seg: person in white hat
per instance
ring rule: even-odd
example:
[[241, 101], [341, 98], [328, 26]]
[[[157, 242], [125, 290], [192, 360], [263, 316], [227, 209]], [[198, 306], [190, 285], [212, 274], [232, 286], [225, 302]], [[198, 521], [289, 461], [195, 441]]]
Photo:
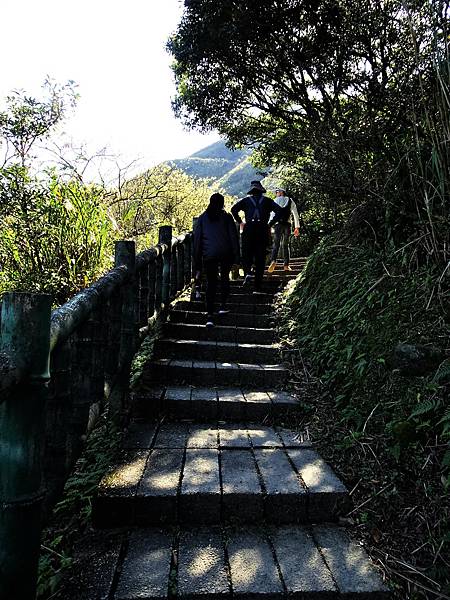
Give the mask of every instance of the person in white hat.
[[268, 272], [272, 273], [276, 267], [276, 263], [282, 238], [283, 238], [284, 260], [284, 271], [290, 271], [289, 260], [289, 237], [291, 233], [291, 215], [294, 220], [294, 230], [293, 235], [298, 238], [300, 224], [298, 211], [295, 202], [290, 198], [286, 196], [286, 189], [279, 187], [275, 189], [276, 195], [275, 202], [282, 210], [282, 215], [274, 226], [274, 240], [271, 258], [271, 262], [268, 268]]

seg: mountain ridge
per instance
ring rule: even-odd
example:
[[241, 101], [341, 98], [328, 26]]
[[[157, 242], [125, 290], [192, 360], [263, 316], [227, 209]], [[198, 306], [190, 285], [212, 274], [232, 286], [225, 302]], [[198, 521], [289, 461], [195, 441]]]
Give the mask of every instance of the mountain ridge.
[[255, 179], [261, 179], [261, 175], [251, 164], [250, 159], [252, 151], [248, 148], [233, 150], [229, 149], [222, 139], [217, 142], [213, 143], [185, 158], [171, 160], [169, 163], [192, 177], [207, 179], [212, 187], [217, 187], [232, 196], [242, 197], [246, 195], [251, 181]]

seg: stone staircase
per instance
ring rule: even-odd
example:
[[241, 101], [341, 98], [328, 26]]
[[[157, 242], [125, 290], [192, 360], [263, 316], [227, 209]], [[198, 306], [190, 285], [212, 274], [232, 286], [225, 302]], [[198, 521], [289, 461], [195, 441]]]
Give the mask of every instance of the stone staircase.
[[349, 507], [349, 492], [314, 449], [310, 439], [275, 424], [297, 409], [297, 399], [283, 389], [289, 373], [282, 361], [272, 322], [272, 304], [275, 293], [302, 269], [303, 261], [295, 260], [292, 273], [284, 274], [281, 265], [265, 283], [265, 295], [251, 295], [238, 281], [233, 282], [228, 314], [218, 317], [215, 329], [206, 329], [202, 302], [179, 301], [155, 346], [155, 357], [149, 369], [147, 390], [135, 399], [141, 419], [131, 424], [119, 460], [101, 482], [93, 508], [94, 522], [98, 528], [122, 531], [114, 554], [93, 593], [84, 597], [124, 600], [177, 598], [208, 599], [231, 597], [246, 599], [311, 598], [390, 598], [389, 593], [363, 549], [335, 522]]

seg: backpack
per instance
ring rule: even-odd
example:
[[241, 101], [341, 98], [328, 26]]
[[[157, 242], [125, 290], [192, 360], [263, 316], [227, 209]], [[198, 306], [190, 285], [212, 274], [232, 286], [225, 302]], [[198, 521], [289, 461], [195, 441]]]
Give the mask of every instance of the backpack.
[[288, 202], [286, 206], [281, 208], [281, 215], [279, 221], [281, 223], [287, 223], [290, 221], [291, 211], [291, 205], [292, 201], [291, 198], [288, 198]]

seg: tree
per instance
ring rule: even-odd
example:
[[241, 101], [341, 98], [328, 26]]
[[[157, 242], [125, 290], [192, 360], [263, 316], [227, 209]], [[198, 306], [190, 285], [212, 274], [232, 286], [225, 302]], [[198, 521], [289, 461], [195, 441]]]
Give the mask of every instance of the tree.
[[188, 231], [192, 228], [192, 219], [200, 214], [207, 207], [211, 191], [205, 181], [193, 179], [181, 171], [166, 164], [162, 164], [148, 170], [143, 173], [132, 178], [128, 178], [120, 172], [117, 185], [108, 192], [106, 199], [110, 214], [120, 231], [120, 236], [136, 238], [139, 246], [147, 246], [157, 242], [157, 230], [160, 225], [171, 224], [175, 235]]
[[[217, 130], [228, 137], [231, 144], [252, 144], [258, 147], [262, 163], [280, 165], [303, 163], [299, 176], [307, 175], [314, 189], [330, 197], [343, 214], [368, 198], [376, 205], [384, 236], [399, 242], [412, 233], [418, 217], [427, 231], [426, 238], [431, 241], [436, 221], [444, 215], [448, 200], [449, 178], [442, 175], [448, 162], [448, 76], [439, 77], [439, 72], [448, 64], [447, 19], [449, 12], [449, 0], [321, 0], [250, 0], [246, 2], [227, 0], [218, 4], [212, 0], [189, 0], [177, 31], [167, 44], [175, 60], [173, 67], [178, 91], [174, 104], [175, 112], [190, 126]], [[434, 153], [440, 157], [439, 187], [435, 176], [425, 167]], [[438, 188], [440, 194], [434, 194], [430, 217], [429, 189]], [[420, 171], [427, 171], [426, 177], [433, 177], [425, 187]], [[435, 104], [436, 89], [439, 85], [442, 104]]]
[[43, 99], [38, 99], [28, 95], [22, 90], [12, 92], [6, 99], [6, 110], [0, 112], [0, 146], [3, 142], [3, 165], [18, 161], [23, 167], [33, 159], [31, 151], [36, 142], [48, 137], [57, 124], [61, 122], [69, 109], [74, 107], [77, 101], [76, 86], [72, 80], [62, 86], [48, 79], [43, 85], [46, 95]]

